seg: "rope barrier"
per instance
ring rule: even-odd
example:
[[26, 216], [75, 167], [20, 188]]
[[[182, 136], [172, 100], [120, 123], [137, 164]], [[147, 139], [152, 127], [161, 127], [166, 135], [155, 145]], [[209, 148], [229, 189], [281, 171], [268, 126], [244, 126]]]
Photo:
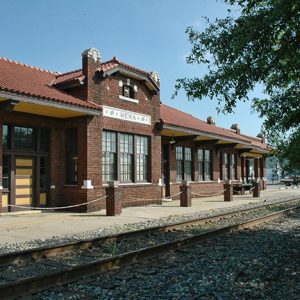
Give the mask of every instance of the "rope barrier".
[[218, 195], [226, 191], [226, 189], [223, 190], [218, 192], [214, 194], [200, 194], [192, 192], [192, 194], [199, 196], [209, 196], [207, 197], [212, 196]]
[[99, 201], [108, 197], [109, 196], [103, 196], [103, 197], [96, 199], [92, 201], [79, 204], [66, 206], [60, 207], [32, 207], [16, 205], [8, 204], [8, 206], [12, 207], [28, 209], [35, 210], [54, 210], [65, 209], [70, 208], [77, 207], [93, 203]]
[[176, 194], [165, 197], [164, 198], [166, 199], [170, 199], [183, 193], [182, 191]]

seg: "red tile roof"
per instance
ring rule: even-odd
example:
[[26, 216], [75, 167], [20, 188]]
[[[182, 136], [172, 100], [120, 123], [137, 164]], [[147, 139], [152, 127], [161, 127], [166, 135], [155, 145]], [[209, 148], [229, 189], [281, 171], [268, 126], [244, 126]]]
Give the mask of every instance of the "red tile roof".
[[80, 70], [76, 70], [69, 72], [57, 75], [55, 80], [52, 83], [52, 85], [59, 85], [72, 82], [76, 82], [78, 80], [82, 81], [86, 78], [85, 77], [82, 73], [82, 69], [78, 69]]
[[48, 71], [10, 60], [0, 57], [0, 91], [5, 91], [23, 95], [55, 101], [60, 103], [73, 105], [91, 109], [99, 109], [99, 107], [90, 103], [79, 99], [51, 86], [51, 83], [57, 79], [60, 75], [57, 73]]
[[240, 141], [244, 143], [251, 143], [251, 140], [242, 136], [232, 132], [226, 129], [209, 124], [188, 114], [176, 109], [163, 104], [162, 103], [160, 111], [161, 115], [161, 120], [166, 124], [194, 130], [204, 132], [210, 134], [215, 134], [215, 135]]

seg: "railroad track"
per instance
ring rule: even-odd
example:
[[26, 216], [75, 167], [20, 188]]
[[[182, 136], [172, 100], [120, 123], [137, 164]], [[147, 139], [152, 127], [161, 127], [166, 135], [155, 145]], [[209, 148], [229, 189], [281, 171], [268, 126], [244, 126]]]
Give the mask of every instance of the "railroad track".
[[175, 224], [130, 232], [86, 241], [70, 243], [54, 247], [27, 250], [0, 256], [0, 294], [2, 299], [9, 299], [40, 291], [56, 285], [60, 285], [77, 280], [85, 276], [90, 276], [111, 270], [118, 267], [154, 257], [160, 254], [189, 245], [196, 242], [203, 241], [224, 234], [253, 226], [279, 217], [299, 208], [299, 200], [290, 200], [249, 209], [214, 216]]

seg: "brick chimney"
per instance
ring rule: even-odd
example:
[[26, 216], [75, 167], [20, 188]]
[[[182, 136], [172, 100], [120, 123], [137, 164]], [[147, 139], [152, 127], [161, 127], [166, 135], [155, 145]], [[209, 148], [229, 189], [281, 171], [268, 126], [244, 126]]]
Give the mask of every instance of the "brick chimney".
[[236, 132], [236, 134], [240, 134], [240, 128], [239, 124], [235, 123], [237, 124], [233, 124], [231, 127], [231, 129], [235, 130]]
[[215, 124], [215, 120], [212, 116], [208, 116], [210, 117], [207, 117], [207, 123], [211, 125], [215, 125], [216, 123]]
[[263, 134], [261, 133], [260, 133], [256, 136], [261, 139], [261, 143], [265, 143], [265, 138]]
[[95, 48], [89, 48], [82, 53], [82, 72], [85, 77], [85, 96], [86, 100], [92, 101], [96, 102], [97, 98], [97, 92], [99, 92], [99, 84], [97, 84], [99, 80], [97, 80], [96, 71], [102, 70], [101, 69], [101, 58], [99, 50]]

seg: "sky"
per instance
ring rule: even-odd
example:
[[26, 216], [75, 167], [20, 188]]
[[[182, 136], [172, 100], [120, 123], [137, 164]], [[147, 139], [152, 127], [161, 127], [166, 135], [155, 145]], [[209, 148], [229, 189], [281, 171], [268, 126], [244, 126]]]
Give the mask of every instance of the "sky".
[[[53, 71], [66, 72], [81, 68], [81, 53], [86, 49], [94, 47], [100, 50], [102, 62], [108, 60], [115, 56], [122, 61], [146, 71], [156, 71], [160, 74], [161, 86], [161, 99], [163, 103], [189, 113], [205, 121], [208, 116], [213, 116], [216, 121], [216, 125], [227, 128], [236, 123], [240, 124], [241, 132], [255, 137], [260, 131], [262, 121], [256, 113], [251, 113], [250, 102], [240, 103], [235, 110], [234, 114], [223, 115], [216, 112], [217, 102], [209, 99], [188, 101], [183, 91], [176, 98], [172, 99], [175, 88], [176, 79], [186, 77], [195, 77], [203, 74], [203, 67], [194, 65], [188, 65], [185, 60], [191, 49], [185, 31], [188, 26], [193, 26], [200, 31], [204, 30], [206, 26], [204, 17], [208, 17], [212, 21], [226, 16], [228, 7], [220, 0], [83, 0], [0, 0], [0, 9], [1, 13], [0, 24], [0, 56]], [[260, 88], [252, 92], [250, 96], [261, 96]]]

